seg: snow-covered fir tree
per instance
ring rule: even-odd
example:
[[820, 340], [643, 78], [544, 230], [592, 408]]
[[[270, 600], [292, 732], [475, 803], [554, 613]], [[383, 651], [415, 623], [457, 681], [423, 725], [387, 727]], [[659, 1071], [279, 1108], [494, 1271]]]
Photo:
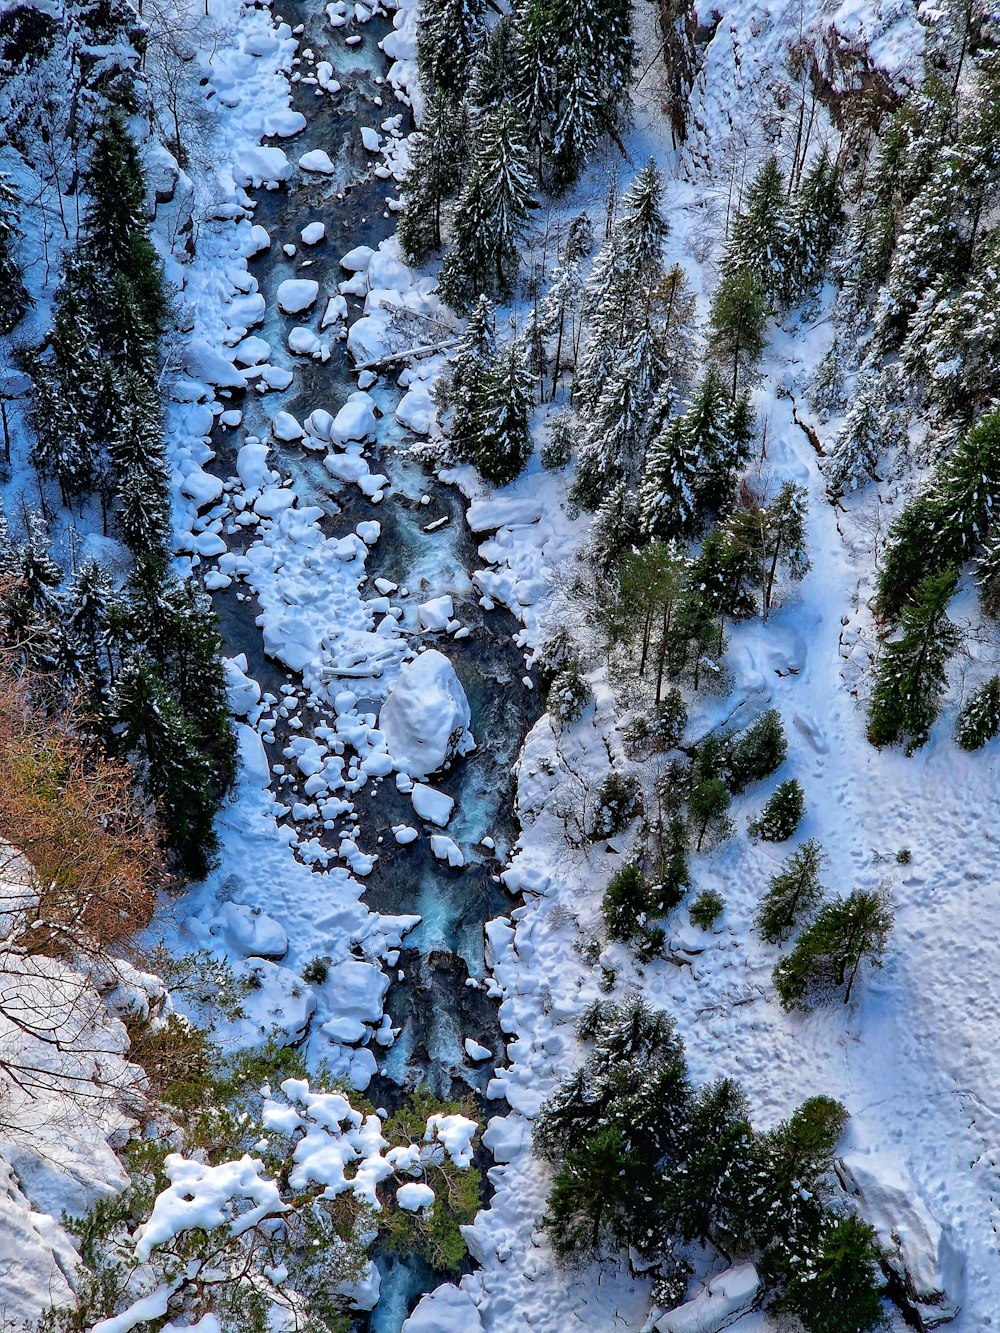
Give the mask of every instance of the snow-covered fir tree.
[[834, 496], [857, 490], [877, 478], [879, 467], [887, 455], [906, 446], [908, 440], [903, 413], [892, 404], [889, 384], [882, 375], [862, 372], [858, 379], [855, 396], [842, 427], [837, 436], [825, 467], [828, 484]]
[[486, 405], [490, 372], [495, 350], [494, 313], [492, 304], [486, 296], [481, 296], [467, 319], [465, 330], [453, 355], [451, 373], [442, 385], [440, 395], [443, 407], [451, 407], [452, 414], [448, 433], [455, 455], [468, 462], [476, 456], [482, 414]]
[[484, 404], [481, 411], [476, 441], [475, 462], [482, 475], [495, 484], [504, 485], [520, 474], [532, 452], [530, 420], [534, 404], [534, 385], [523, 342], [515, 340], [497, 351], [489, 372]]
[[421, 10], [421, 20], [418, 31], [417, 62], [424, 88], [429, 92], [435, 87], [454, 102], [460, 100], [468, 84], [478, 47], [484, 35], [484, 5], [482, 0], [425, 0]]
[[774, 303], [781, 298], [788, 268], [790, 231], [787, 204], [786, 185], [776, 160], [772, 155], [764, 164], [749, 186], [744, 206], [735, 219], [723, 261], [723, 274], [727, 276], [748, 273], [756, 280], [767, 299]]
[[18, 193], [11, 179], [4, 173], [0, 171], [0, 335], [9, 334], [28, 309], [30, 298], [24, 284], [22, 268], [19, 258], [19, 200]]
[[530, 169], [521, 126], [513, 107], [506, 103], [488, 118], [479, 129], [469, 174], [455, 210], [453, 246], [441, 270], [440, 289], [448, 303], [461, 307], [483, 291], [510, 295], [519, 265], [519, 243], [527, 227], [528, 206], [532, 196]]
[[440, 89], [435, 88], [427, 99], [419, 132], [414, 133], [409, 140], [410, 163], [402, 182], [404, 205], [398, 224], [398, 233], [403, 252], [416, 262], [423, 261], [442, 245], [442, 206], [458, 189], [462, 179], [467, 151], [468, 124], [464, 107], [455, 105]]

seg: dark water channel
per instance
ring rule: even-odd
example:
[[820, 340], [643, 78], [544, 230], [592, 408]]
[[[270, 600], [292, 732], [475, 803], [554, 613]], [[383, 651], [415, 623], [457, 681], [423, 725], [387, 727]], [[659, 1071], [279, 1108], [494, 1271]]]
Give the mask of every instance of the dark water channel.
[[[482, 1099], [486, 1083], [505, 1056], [495, 1008], [484, 987], [484, 923], [514, 906], [498, 877], [516, 833], [512, 768], [525, 734], [538, 713], [536, 698], [522, 685], [523, 657], [512, 639], [519, 625], [506, 610], [482, 611], [469, 577], [480, 561], [465, 519], [464, 497], [435, 478], [408, 453], [410, 441], [391, 416], [399, 395], [392, 372], [370, 390], [384, 411], [377, 442], [368, 452], [370, 468], [389, 475], [391, 484], [382, 503], [373, 506], [354, 485], [341, 485], [327, 473], [319, 456], [296, 445], [273, 444], [270, 462], [292, 480], [300, 503], [321, 506], [325, 532], [340, 536], [373, 517], [381, 524], [381, 537], [366, 561], [369, 582], [380, 576], [409, 587], [415, 600], [451, 592], [457, 618], [472, 631], [465, 639], [431, 635], [429, 641], [451, 659], [469, 700], [477, 749], [434, 783], [457, 801], [447, 834], [461, 845], [468, 864], [456, 870], [432, 857], [426, 836], [406, 847], [397, 846], [389, 828], [396, 823], [421, 827], [408, 796], [399, 793], [390, 779], [355, 794], [362, 850], [379, 854], [364, 883], [367, 905], [382, 913], [419, 914], [423, 921], [407, 938], [385, 1003], [395, 1025], [402, 1029], [366, 1095], [377, 1105], [396, 1106], [408, 1090], [425, 1083], [440, 1097], [475, 1096], [484, 1122], [498, 1108]], [[335, 30], [328, 26], [320, 0], [297, 0], [274, 7], [291, 26], [306, 25], [299, 46], [332, 63], [341, 93], [316, 97], [312, 85], [293, 84], [293, 107], [306, 115], [307, 129], [282, 145], [293, 163], [308, 149], [323, 148], [337, 166], [334, 176], [297, 173], [283, 189], [257, 191], [254, 220], [269, 230], [272, 248], [250, 262], [268, 303], [264, 327], [257, 330], [273, 347], [272, 364], [295, 364], [296, 378], [286, 393], [233, 395], [245, 418], [237, 431], [217, 432], [214, 472], [229, 477], [246, 434], [269, 440], [268, 420], [280, 406], [301, 421], [316, 407], [335, 413], [358, 384], [342, 343], [334, 342], [326, 363], [293, 357], [285, 350], [288, 330], [299, 322], [317, 328], [325, 299], [346, 276], [338, 261], [357, 245], [375, 246], [394, 231], [385, 196], [399, 194], [396, 182], [373, 176], [380, 159], [364, 152], [359, 129], [404, 112], [403, 132], [409, 117], [388, 86], [375, 83], [389, 66], [376, 44], [391, 28], [384, 18]], [[261, 609], [244, 585], [240, 602], [235, 585], [214, 595], [227, 655], [246, 653], [251, 676], [274, 695], [292, 678], [285, 667], [266, 658], [255, 618]], [[377, 1310], [357, 1320], [358, 1333], [396, 1333], [420, 1295], [443, 1280], [413, 1256], [378, 1254], [383, 1294]], [[289, 277], [310, 277], [320, 282], [321, 298], [309, 315], [285, 317], [277, 310], [276, 287]], [[316, 247], [302, 247], [298, 233], [314, 220], [326, 224], [326, 239]], [[475, 1065], [466, 1056], [461, 1041], [469, 1036], [490, 1049], [495, 1058]], [[277, 760], [290, 732], [278, 723], [271, 759]], [[347, 297], [351, 321], [361, 314], [364, 298]], [[233, 551], [255, 539], [248, 531], [231, 539]], [[303, 707], [301, 735], [309, 733], [310, 710]], [[360, 34], [361, 44], [347, 48], [344, 37]], [[295, 257], [282, 254], [285, 242], [297, 245]], [[486, 835], [495, 840], [496, 850], [479, 845]], [[291, 804], [289, 785], [280, 798]]]

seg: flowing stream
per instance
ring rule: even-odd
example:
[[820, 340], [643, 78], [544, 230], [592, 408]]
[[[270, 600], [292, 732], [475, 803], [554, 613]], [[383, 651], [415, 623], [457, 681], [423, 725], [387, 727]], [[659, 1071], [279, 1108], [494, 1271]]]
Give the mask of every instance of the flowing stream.
[[[412, 804], [391, 782], [365, 787], [354, 797], [362, 847], [379, 855], [364, 882], [367, 904], [385, 914], [419, 914], [423, 921], [406, 939], [385, 1005], [400, 1033], [366, 1095], [376, 1104], [392, 1109], [407, 1091], [424, 1084], [442, 1099], [473, 1093], [486, 1120], [491, 1112], [482, 1094], [504, 1050], [494, 1003], [480, 984], [484, 974], [484, 923], [514, 905], [498, 876], [515, 836], [513, 763], [538, 709], [534, 695], [522, 686], [523, 656], [512, 640], [519, 626], [509, 611], [482, 611], [469, 574], [481, 562], [465, 518], [464, 497], [429, 474], [409, 453], [408, 435], [394, 420], [397, 368], [369, 390], [383, 412], [370, 466], [391, 478], [383, 503], [373, 507], [356, 486], [333, 480], [318, 457], [296, 444], [272, 444], [272, 463], [291, 476], [300, 502], [323, 508], [325, 532], [342, 536], [364, 519], [378, 519], [382, 535], [367, 560], [368, 579], [388, 578], [424, 599], [450, 593], [468, 638], [436, 637], [433, 644], [451, 659], [469, 700], [477, 749], [434, 783], [457, 802], [447, 833], [464, 849], [468, 863], [459, 871], [432, 857], [427, 838], [402, 848], [387, 833], [390, 825], [413, 821]], [[373, 175], [377, 162], [362, 146], [360, 130], [404, 111], [388, 85], [377, 82], [389, 65], [377, 44], [390, 29], [384, 18], [336, 30], [329, 27], [320, 0], [297, 0], [280, 6], [283, 20], [304, 27], [299, 46], [330, 62], [343, 90], [332, 98], [303, 83], [293, 84], [293, 107], [306, 115], [307, 129], [285, 144], [293, 160], [312, 148], [324, 149], [337, 167], [333, 176], [296, 175], [283, 189], [257, 191], [255, 218], [272, 235], [271, 249], [250, 262], [268, 304], [262, 335], [276, 348], [284, 346], [291, 320], [279, 312], [275, 295], [279, 282], [294, 276], [315, 278], [329, 294], [345, 276], [338, 260], [355, 245], [375, 246], [395, 230], [384, 200], [397, 186]], [[247, 434], [269, 439], [268, 418], [280, 406], [302, 421], [317, 406], [335, 413], [358, 384], [343, 344], [335, 341], [328, 362], [294, 358], [296, 376], [288, 391], [262, 399], [252, 392], [242, 395], [243, 423], [238, 431], [216, 432], [214, 472], [231, 475], [237, 450]], [[357, 1320], [358, 1333], [396, 1333], [420, 1294], [441, 1280], [417, 1257], [378, 1253], [383, 1295], [375, 1311]], [[254, 598], [237, 600], [233, 588], [214, 594], [227, 655], [246, 654], [250, 675], [276, 695], [289, 680], [285, 667], [265, 657]], [[301, 228], [316, 220], [326, 225], [325, 241], [311, 250], [298, 245]], [[494, 1059], [472, 1065], [461, 1044], [469, 1036], [492, 1050]], [[361, 313], [361, 300], [348, 297], [351, 320]], [[292, 259], [281, 252], [287, 241], [300, 247]], [[361, 35], [361, 43], [347, 47], [345, 34]], [[495, 852], [479, 844], [487, 834], [495, 841]], [[480, 1166], [489, 1166], [489, 1154], [480, 1148]], [[274, 758], [284, 741], [279, 727]]]

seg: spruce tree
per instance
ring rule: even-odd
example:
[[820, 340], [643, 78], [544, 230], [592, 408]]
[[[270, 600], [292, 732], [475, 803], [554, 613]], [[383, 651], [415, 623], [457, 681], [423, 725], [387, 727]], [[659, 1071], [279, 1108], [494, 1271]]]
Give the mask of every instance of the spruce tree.
[[484, 27], [484, 5], [482, 0], [425, 0], [421, 9], [417, 46], [417, 63], [423, 86], [429, 92], [436, 88], [454, 103], [460, 101], [467, 87]]
[[824, 858], [820, 844], [814, 840], [809, 840], [793, 853], [771, 877], [768, 891], [762, 898], [755, 920], [757, 931], [766, 942], [774, 944], [784, 941], [820, 904], [824, 891], [819, 879], [819, 871]]
[[132, 256], [131, 241], [136, 234], [144, 234], [147, 223], [145, 204], [145, 182], [140, 156], [124, 115], [118, 108], [112, 107], [94, 142], [87, 171], [88, 200], [83, 223], [89, 246], [89, 260], [106, 270], [126, 269]]
[[454, 222], [454, 244], [442, 267], [440, 283], [442, 294], [450, 304], [462, 307], [481, 292], [496, 292], [505, 297], [511, 293], [518, 266], [520, 242], [526, 229], [531, 190], [527, 152], [515, 111], [508, 104], [501, 107], [483, 123], [474, 151], [468, 178], [458, 202]]
[[8, 645], [21, 649], [30, 660], [37, 656], [36, 648], [43, 653], [47, 646], [43, 642], [51, 626], [61, 623], [64, 615], [63, 602], [59, 591], [63, 574], [51, 555], [45, 525], [40, 515], [33, 513], [28, 515], [28, 530], [26, 540], [13, 550], [10, 564], [11, 586], [5, 597], [4, 608], [4, 636]]
[[701, 471], [699, 458], [691, 444], [684, 418], [674, 417], [668, 419], [647, 451], [638, 503], [644, 527], [647, 533], [667, 540], [694, 535], [700, 526], [701, 514], [697, 496]]
[[778, 1309], [796, 1315], [807, 1333], [870, 1333], [886, 1327], [880, 1276], [880, 1252], [872, 1227], [853, 1215], [841, 1217], [831, 1213], [826, 1219], [813, 1250], [805, 1263], [791, 1267], [787, 1288], [777, 1304]]
[[739, 795], [751, 784], [760, 781], [774, 773], [787, 757], [787, 743], [778, 709], [771, 708], [762, 713], [751, 726], [733, 736], [727, 738], [722, 747], [724, 775], [729, 789]]
[[776, 497], [764, 509], [763, 576], [762, 600], [764, 621], [769, 618], [776, 579], [780, 567], [792, 581], [801, 581], [810, 567], [806, 549], [806, 530], [807, 492], [805, 487], [785, 481]]
[[770, 842], [783, 842], [794, 834], [804, 813], [805, 805], [804, 792], [798, 780], [793, 778], [779, 784], [765, 805], [759, 817], [749, 822], [747, 830], [750, 839]]
[[404, 207], [398, 221], [398, 232], [404, 253], [417, 263], [423, 262], [433, 252], [440, 248], [442, 242], [441, 221], [443, 203], [456, 192], [462, 180], [467, 152], [468, 125], [464, 110], [455, 106], [443, 92], [436, 88], [427, 99], [424, 115], [419, 131], [410, 136], [410, 163], [402, 182]]
[[15, 186], [5, 173], [0, 172], [0, 335], [9, 334], [30, 307], [31, 299], [24, 285], [22, 269], [18, 258], [19, 220], [20, 200]]
[[[514, 21], [510, 15], [503, 15], [495, 22], [486, 39], [479, 47], [468, 90], [468, 102], [479, 114], [493, 112], [504, 102], [511, 99], [511, 89], [516, 86], [518, 74], [518, 51]], [[522, 107], [522, 118], [527, 126], [528, 118]]]
[[482, 418], [487, 406], [488, 381], [495, 350], [494, 309], [487, 297], [481, 296], [468, 317], [465, 330], [453, 355], [451, 373], [439, 391], [442, 406], [452, 408], [452, 419], [448, 434], [456, 455], [464, 461], [470, 461], [475, 457]]
[[788, 210], [783, 280], [780, 286], [781, 299], [787, 304], [794, 304], [807, 298], [822, 281], [833, 245], [843, 220], [843, 211], [840, 201], [840, 182], [834, 165], [825, 146], [807, 173]]
[[115, 592], [109, 575], [95, 560], [90, 559], [83, 564], [73, 579], [69, 588], [67, 626], [71, 634], [81, 645], [85, 674], [95, 683], [111, 675], [113, 663], [110, 659], [110, 635], [115, 599]]
[[476, 440], [475, 461], [480, 472], [488, 480], [498, 485], [507, 484], [522, 472], [532, 452], [530, 421], [534, 403], [533, 382], [522, 343], [515, 341], [498, 351], [488, 374], [485, 391], [485, 403], [481, 412]]
[[825, 468], [829, 488], [835, 497], [858, 489], [877, 478], [879, 465], [887, 454], [904, 446], [909, 442], [902, 413], [889, 403], [885, 381], [879, 375], [859, 379], [857, 394], [838, 435]]
[[726, 250], [723, 265], [724, 278], [749, 274], [757, 283], [764, 297], [772, 303], [779, 299], [785, 283], [789, 257], [789, 232], [785, 184], [775, 158], [771, 156], [749, 186], [745, 207], [736, 218]]
[[741, 380], [745, 381], [758, 363], [766, 345], [764, 330], [767, 313], [765, 293], [760, 281], [749, 268], [741, 268], [723, 274], [713, 297], [710, 314], [712, 337], [710, 348], [713, 357], [725, 367], [731, 367], [731, 398], [736, 399]]
[[134, 660], [127, 663], [115, 687], [111, 708], [118, 730], [118, 743], [122, 751], [140, 762], [147, 787], [155, 799], [166, 833], [168, 846], [185, 873], [200, 879], [207, 871], [216, 842], [212, 823], [218, 806], [209, 763], [200, 747], [192, 725], [186, 721], [174, 695], [165, 687], [154, 664]]
[[804, 1009], [839, 998], [848, 1004], [863, 965], [880, 968], [893, 923], [891, 903], [885, 890], [880, 889], [856, 890], [847, 898], [828, 902], [800, 936], [792, 952], [775, 966], [773, 979], [780, 1003], [785, 1010]]
[[884, 645], [869, 706], [868, 723], [869, 738], [876, 747], [903, 741], [908, 755], [925, 744], [938, 713], [940, 697], [947, 685], [946, 664], [960, 642], [960, 632], [947, 615], [947, 608], [957, 584], [956, 571], [950, 569], [927, 577], [918, 587], [912, 600], [903, 611], [900, 638]]
[[1000, 733], [1000, 676], [995, 675], [971, 693], [963, 705], [956, 723], [956, 741], [963, 750], [972, 751], [980, 748]]
[[1000, 617], [1000, 520], [991, 526], [986, 535], [975, 565], [975, 579], [979, 592], [983, 613], [992, 618]]

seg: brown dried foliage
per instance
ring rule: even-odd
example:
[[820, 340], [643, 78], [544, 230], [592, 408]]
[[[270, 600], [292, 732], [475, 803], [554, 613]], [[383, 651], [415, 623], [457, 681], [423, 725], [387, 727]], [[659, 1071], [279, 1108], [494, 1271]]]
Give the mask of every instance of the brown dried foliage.
[[[45, 712], [32, 701], [38, 697], [29, 678], [0, 667], [0, 838], [22, 854], [33, 868], [37, 901], [15, 925], [19, 946], [31, 952], [51, 954], [98, 950], [124, 942], [149, 922], [163, 873], [155, 818], [136, 793], [128, 763], [107, 757], [83, 732], [74, 711]], [[0, 911], [9, 909], [0, 895]]]

